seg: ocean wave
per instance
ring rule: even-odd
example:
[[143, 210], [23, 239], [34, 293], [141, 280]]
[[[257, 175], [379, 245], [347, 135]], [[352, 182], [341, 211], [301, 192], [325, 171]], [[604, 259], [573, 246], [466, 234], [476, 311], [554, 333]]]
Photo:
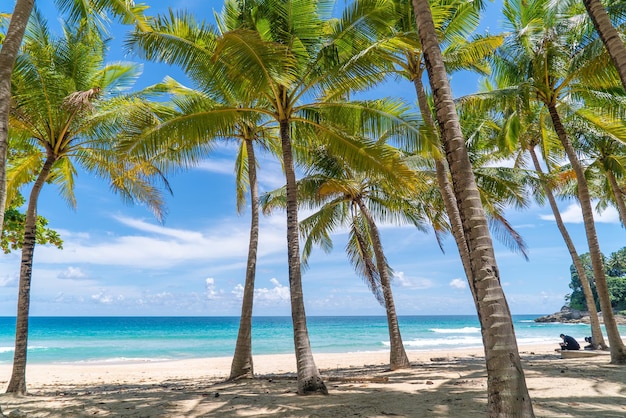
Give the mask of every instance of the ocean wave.
[[[50, 349], [48, 348], [50, 347], [42, 346], [29, 346], [27, 351], [33, 351], [38, 350], [42, 351]], [[12, 346], [6, 346], [4, 347], [0, 347], [0, 353], [14, 352], [14, 347]]]
[[[422, 349], [426, 350], [442, 348], [450, 348], [455, 347], [460, 348], [481, 347], [483, 344], [482, 338], [466, 336], [467, 337], [449, 338], [435, 338], [431, 339], [419, 338], [402, 342], [409, 349]], [[518, 345], [527, 345], [548, 344], [561, 342], [559, 338], [539, 337], [525, 337], [521, 338], [517, 338]], [[389, 341], [381, 341], [384, 346], [389, 347], [390, 345]]]
[[133, 363], [145, 363], [162, 362], [171, 361], [171, 358], [154, 358], [132, 357], [113, 357], [115, 358], [94, 359], [82, 360], [70, 362], [64, 362], [67, 364], [110, 364]]
[[435, 328], [429, 329], [429, 331], [437, 333], [443, 333], [447, 334], [458, 333], [478, 333], [482, 330], [478, 327], [464, 327], [462, 328]]
[[557, 336], [555, 338], [543, 337], [529, 337], [517, 338], [518, 345], [522, 345], [543, 344], [550, 344], [552, 343], [557, 344], [563, 341]]
[[[413, 349], [435, 349], [441, 347], [469, 347], [482, 346], [482, 337], [468, 337], [448, 338], [434, 338], [430, 339], [422, 338], [417, 338], [412, 340], [404, 341], [403, 343], [405, 347]], [[389, 341], [383, 341], [382, 344], [388, 347], [390, 345]]]

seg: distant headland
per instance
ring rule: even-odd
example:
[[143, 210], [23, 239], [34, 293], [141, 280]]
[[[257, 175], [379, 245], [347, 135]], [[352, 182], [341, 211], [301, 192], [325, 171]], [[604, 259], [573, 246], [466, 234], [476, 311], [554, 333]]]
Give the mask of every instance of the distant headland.
[[[534, 320], [536, 322], [549, 322], [572, 323], [584, 323], [589, 324], [590, 322], [589, 312], [573, 309], [567, 306], [563, 306], [560, 311], [549, 315], [539, 317]], [[626, 315], [615, 313], [615, 317], [617, 324], [622, 325], [626, 324]], [[601, 312], [598, 313], [600, 323], [603, 323], [603, 317]]]

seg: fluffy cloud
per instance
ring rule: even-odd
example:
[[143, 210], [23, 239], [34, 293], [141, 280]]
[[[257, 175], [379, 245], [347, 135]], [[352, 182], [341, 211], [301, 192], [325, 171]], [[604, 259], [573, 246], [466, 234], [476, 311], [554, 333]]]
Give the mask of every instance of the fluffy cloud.
[[405, 288], [418, 289], [425, 289], [432, 288], [433, 284], [432, 280], [424, 278], [410, 278], [405, 276], [404, 272], [398, 272], [394, 274], [393, 280], [400, 286]]
[[217, 299], [222, 292], [217, 290], [216, 288], [215, 281], [213, 278], [207, 278], [206, 280], [205, 278], [206, 297], [207, 299], [212, 300]]
[[[579, 204], [570, 204], [565, 210], [561, 212], [561, 217], [565, 223], [583, 223], [582, 211]], [[616, 209], [612, 207], [609, 207], [600, 214], [596, 211], [594, 211], [594, 221], [600, 223], [612, 223], [619, 224], [619, 215]], [[551, 214], [547, 215], [540, 215], [540, 219], [553, 221], [555, 220], [554, 215]]]
[[454, 288], [457, 289], [463, 289], [467, 288], [467, 281], [459, 278], [456, 278], [451, 281], [450, 280], [449, 286]]
[[87, 277], [87, 276], [80, 268], [76, 267], [72, 267], [70, 266], [65, 270], [60, 273], [59, 272], [58, 278], [61, 279], [78, 279]]
[[[255, 302], [262, 306], [270, 306], [274, 304], [281, 304], [290, 300], [289, 288], [287, 286], [283, 286], [276, 278], [272, 278], [269, 282], [275, 286], [272, 288], [255, 288]], [[243, 293], [243, 287], [239, 284], [232, 293], [241, 292], [241, 298]]]
[[[183, 263], [199, 262], [204, 263], [213, 260], [221, 261], [245, 258], [247, 254], [249, 235], [248, 225], [239, 219], [223, 219], [211, 228], [204, 231], [170, 228], [136, 219], [124, 217], [114, 217], [120, 224], [131, 229], [115, 235], [96, 238], [92, 236], [89, 241], [71, 236], [65, 238], [63, 256], [58, 255], [62, 252], [55, 248], [44, 246], [38, 249], [37, 263], [62, 264], [73, 264], [88, 263], [92, 265], [121, 266], [154, 269], [177, 266]], [[264, 218], [261, 226], [259, 248], [259, 257], [284, 252], [285, 232], [285, 223], [281, 215], [269, 218]]]
[[114, 296], [104, 290], [96, 294], [91, 295], [91, 300], [96, 303], [100, 304], [109, 305], [114, 303], [123, 302], [125, 299], [124, 295], [120, 295]]
[[7, 275], [0, 277], [0, 287], [16, 287], [18, 283], [18, 279], [19, 279], [18, 275]]

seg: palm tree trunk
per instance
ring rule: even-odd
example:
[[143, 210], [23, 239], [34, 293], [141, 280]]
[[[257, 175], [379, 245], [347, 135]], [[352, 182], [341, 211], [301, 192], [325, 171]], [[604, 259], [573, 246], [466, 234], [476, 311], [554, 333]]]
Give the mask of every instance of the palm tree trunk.
[[[445, 160], [437, 155], [434, 157], [435, 161], [436, 176], [439, 188], [450, 223], [451, 233], [455, 240], [466, 276], [468, 280], [472, 277], [470, 259], [469, 253], [463, 232], [462, 222], [453, 189], [448, 178], [448, 170], [445, 163]], [[425, 125], [436, 134], [436, 126], [431, 114], [431, 111], [420, 75], [413, 80], [417, 95], [419, 108]], [[473, 287], [469, 287], [473, 292]]]
[[613, 172], [608, 169], [606, 172], [612, 192], [614, 196], [620, 219], [623, 227], [626, 227], [626, 205], [624, 199], [624, 195], [619, 186]]
[[313, 357], [308, 334], [302, 287], [298, 229], [298, 215], [297, 188], [291, 142], [289, 120], [280, 120], [280, 131], [283, 161], [286, 180], [287, 243], [288, 247], [288, 263], [292, 319], [294, 331], [294, 341], [297, 366], [298, 394], [307, 394], [317, 392], [329, 394], [318, 370]]
[[391, 281], [378, 229], [367, 208], [363, 201], [359, 200], [358, 205], [369, 226], [376, 261], [376, 265], [378, 270], [384, 297], [390, 342], [390, 369], [394, 370], [411, 367], [408, 357], [404, 348], [399, 326], [391, 285]]
[[25, 221], [24, 238], [22, 251], [17, 310], [15, 348], [12, 375], [8, 385], [6, 393], [12, 393], [22, 395], [26, 393], [26, 382], [25, 377], [27, 358], [28, 324], [29, 320], [30, 291], [31, 285], [33, 256], [36, 242], [37, 210], [37, 203], [40, 192], [49, 175], [55, 160], [53, 157], [48, 157], [45, 162], [34, 184], [30, 194]]
[[416, 21], [430, 82], [434, 97], [436, 113], [450, 170], [457, 203], [462, 221], [464, 234], [470, 255], [472, 275], [470, 281], [480, 322], [488, 374], [488, 414], [493, 417], [516, 416], [533, 417], [534, 415], [521, 364], [510, 311], [500, 283], [500, 279], [488, 226], [466, 148], [436, 33], [428, 0], [413, 0]]
[[244, 139], [246, 147], [248, 164], [248, 172], [250, 189], [251, 211], [251, 222], [248, 257], [240, 321], [238, 335], [232, 364], [229, 379], [244, 378], [254, 378], [254, 373], [252, 351], [252, 342], [251, 338], [252, 328], [252, 320], [256, 265], [259, 234], [259, 206], [258, 185], [256, 169], [256, 162], [252, 140]]
[[603, 262], [594, 222], [590, 196], [584, 171], [571, 144], [554, 103], [547, 103], [548, 108], [554, 128], [574, 170], [577, 180], [578, 199], [581, 206], [589, 250], [596, 286], [610, 347], [611, 359], [611, 364], [626, 364], [626, 350], [619, 334], [610, 300]]
[[[556, 221], [557, 226], [563, 238], [581, 282], [590, 317], [591, 328], [592, 332], [592, 343], [595, 349], [608, 349], [601, 330], [595, 302], [591, 287], [584, 268], [573, 242], [562, 219], [557, 203], [551, 189], [546, 182], [542, 181], [541, 184], [548, 200]], [[529, 146], [528, 150], [531, 156], [535, 169], [539, 174], [543, 174], [540, 162], [533, 146]]]
[[582, 0], [591, 18], [596, 29], [617, 69], [624, 88], [626, 91], [626, 46], [621, 39], [618, 31], [614, 28], [606, 11], [600, 0]]
[[11, 76], [16, 58], [21, 44], [30, 15], [34, 5], [34, 0], [17, 0], [14, 9], [7, 32], [6, 36], [0, 49], [0, 232], [3, 228], [4, 216], [6, 208], [6, 163], [8, 147], [8, 123], [11, 92]]

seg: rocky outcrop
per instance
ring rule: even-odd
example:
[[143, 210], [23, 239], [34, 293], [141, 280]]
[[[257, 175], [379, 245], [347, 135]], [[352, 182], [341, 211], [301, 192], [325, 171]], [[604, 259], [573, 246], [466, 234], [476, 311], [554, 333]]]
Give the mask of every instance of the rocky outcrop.
[[[540, 317], [533, 320], [536, 322], [548, 322], [571, 323], [590, 323], [589, 314], [587, 311], [580, 311], [564, 305], [559, 312], [553, 314]], [[615, 314], [615, 318], [618, 325], [626, 324], [626, 315]], [[599, 311], [598, 315], [600, 323], [603, 323], [602, 313]]]

